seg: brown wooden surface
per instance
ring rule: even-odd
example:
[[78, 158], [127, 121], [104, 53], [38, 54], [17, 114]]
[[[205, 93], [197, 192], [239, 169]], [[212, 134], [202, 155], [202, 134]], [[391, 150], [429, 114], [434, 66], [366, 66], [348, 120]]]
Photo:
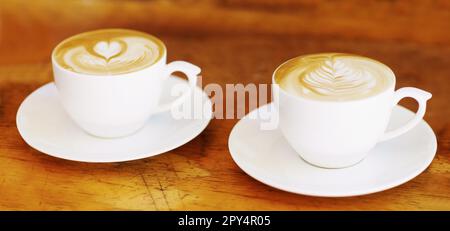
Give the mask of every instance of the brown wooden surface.
[[[0, 210], [272, 210], [450, 210], [450, 204], [450, 18], [450, 2], [445, 0], [435, 1], [312, 1], [276, 0], [170, 1], [22, 1], [2, 0], [0, 4]], [[425, 119], [438, 135], [438, 152], [430, 167], [423, 173], [409, 182], [393, 189], [371, 195], [347, 198], [316, 198], [283, 192], [260, 183], [245, 174], [231, 159], [227, 145], [228, 135], [237, 120], [213, 120], [202, 134], [187, 144], [165, 154], [137, 161], [109, 164], [88, 164], [57, 159], [43, 154], [26, 145], [18, 133], [15, 123], [16, 112], [22, 100], [36, 88], [52, 80], [50, 54], [53, 47], [63, 38], [87, 30], [106, 27], [121, 27], [143, 30], [164, 39], [169, 51], [168, 60], [186, 60], [201, 66], [205, 83], [269, 83], [272, 71], [284, 60], [305, 53], [335, 51], [355, 53], [375, 58], [391, 66], [397, 75], [397, 87], [414, 86], [433, 92]], [[401, 103], [411, 109], [417, 108], [413, 100], [406, 100]]]

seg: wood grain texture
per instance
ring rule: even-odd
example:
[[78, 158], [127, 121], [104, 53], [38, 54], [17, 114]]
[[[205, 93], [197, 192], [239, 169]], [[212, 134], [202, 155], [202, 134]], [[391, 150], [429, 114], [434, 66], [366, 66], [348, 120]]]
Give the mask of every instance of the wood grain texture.
[[[450, 89], [450, 1], [384, 1], [380, 0], [360, 1], [229, 0], [203, 1], [178, 0], [164, 1], [23, 1], [3, 0], [0, 4], [0, 209], [5, 210], [450, 210]], [[187, 144], [165, 154], [141, 160], [109, 164], [90, 164], [67, 161], [47, 156], [29, 147], [18, 134], [15, 123], [16, 112], [23, 99], [35, 89], [52, 80], [50, 54], [53, 47], [65, 37], [87, 30], [107, 27], [122, 27], [142, 30], [162, 38], [169, 50], [168, 60], [186, 60], [201, 66], [204, 83], [217, 83], [223, 86], [228, 83], [269, 83], [272, 71], [282, 62], [300, 54], [328, 51], [337, 51], [355, 53], [375, 58], [391, 66], [397, 76], [397, 87], [415, 86], [433, 93], [425, 118], [438, 136], [438, 152], [431, 166], [423, 173], [409, 182], [393, 189], [371, 195], [346, 198], [320, 198], [297, 195], [281, 191], [262, 184], [245, 174], [231, 159], [227, 145], [228, 135], [237, 120], [213, 120], [202, 134]], [[412, 110], [416, 108], [415, 101], [406, 100], [401, 103]]]

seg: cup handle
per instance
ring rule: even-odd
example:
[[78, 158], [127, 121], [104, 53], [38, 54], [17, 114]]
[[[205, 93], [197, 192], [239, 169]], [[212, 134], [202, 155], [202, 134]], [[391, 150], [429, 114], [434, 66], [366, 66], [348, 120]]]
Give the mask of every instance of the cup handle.
[[163, 104], [158, 106], [157, 110], [156, 108], [156, 113], [164, 112], [169, 110], [173, 107], [175, 107], [183, 103], [185, 99], [185, 98], [189, 97], [192, 91], [197, 84], [197, 75], [202, 71], [199, 67], [188, 62], [182, 61], [174, 61], [166, 65], [166, 76], [169, 77], [173, 73], [179, 71], [184, 73], [187, 77], [189, 85], [190, 86], [187, 91], [183, 92], [183, 94], [172, 102]]
[[407, 97], [410, 97], [414, 99], [418, 102], [418, 110], [415, 115], [413, 119], [412, 119], [406, 124], [399, 128], [389, 131], [385, 132], [381, 137], [379, 141], [384, 141], [398, 136], [405, 133], [417, 125], [422, 119], [425, 113], [427, 100], [429, 100], [432, 96], [432, 94], [423, 90], [417, 88], [411, 87], [405, 87], [397, 90], [394, 94], [394, 101], [393, 106], [397, 105], [400, 100]]

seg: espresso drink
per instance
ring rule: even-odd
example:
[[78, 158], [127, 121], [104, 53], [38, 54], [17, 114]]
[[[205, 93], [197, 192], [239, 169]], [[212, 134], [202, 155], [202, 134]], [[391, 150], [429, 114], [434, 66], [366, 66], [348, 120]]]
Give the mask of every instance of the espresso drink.
[[356, 100], [372, 96], [384, 91], [395, 83], [395, 76], [390, 68], [380, 62], [364, 57], [355, 55], [339, 53], [323, 53], [301, 56], [290, 60], [281, 65], [275, 72], [274, 78], [276, 83], [283, 89], [291, 94], [307, 98], [320, 100], [335, 101]]
[[122, 29], [103, 29], [79, 34], [69, 38], [60, 43], [54, 50], [53, 57], [57, 64], [66, 69], [75, 72], [84, 74], [108, 76], [133, 72], [143, 69], [157, 62], [165, 54], [165, 46], [160, 40], [150, 35], [137, 31]]

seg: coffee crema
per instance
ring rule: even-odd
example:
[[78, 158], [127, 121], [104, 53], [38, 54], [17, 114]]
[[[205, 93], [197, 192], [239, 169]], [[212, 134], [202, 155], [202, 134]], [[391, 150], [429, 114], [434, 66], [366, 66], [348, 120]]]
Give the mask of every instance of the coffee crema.
[[127, 73], [137, 71], [156, 63], [165, 54], [165, 45], [158, 39], [148, 34], [136, 31], [123, 29], [105, 29], [82, 33], [69, 38], [60, 43], [55, 49], [53, 53], [53, 57], [60, 66], [64, 68], [78, 73], [96, 75], [114, 75]]
[[391, 69], [385, 65], [373, 59], [355, 55], [340, 53], [322, 53], [302, 56], [289, 60], [281, 65], [274, 73], [275, 82], [283, 89], [292, 94], [309, 98], [323, 100], [340, 101], [360, 99], [377, 94], [392, 86], [395, 81], [395, 76]]

